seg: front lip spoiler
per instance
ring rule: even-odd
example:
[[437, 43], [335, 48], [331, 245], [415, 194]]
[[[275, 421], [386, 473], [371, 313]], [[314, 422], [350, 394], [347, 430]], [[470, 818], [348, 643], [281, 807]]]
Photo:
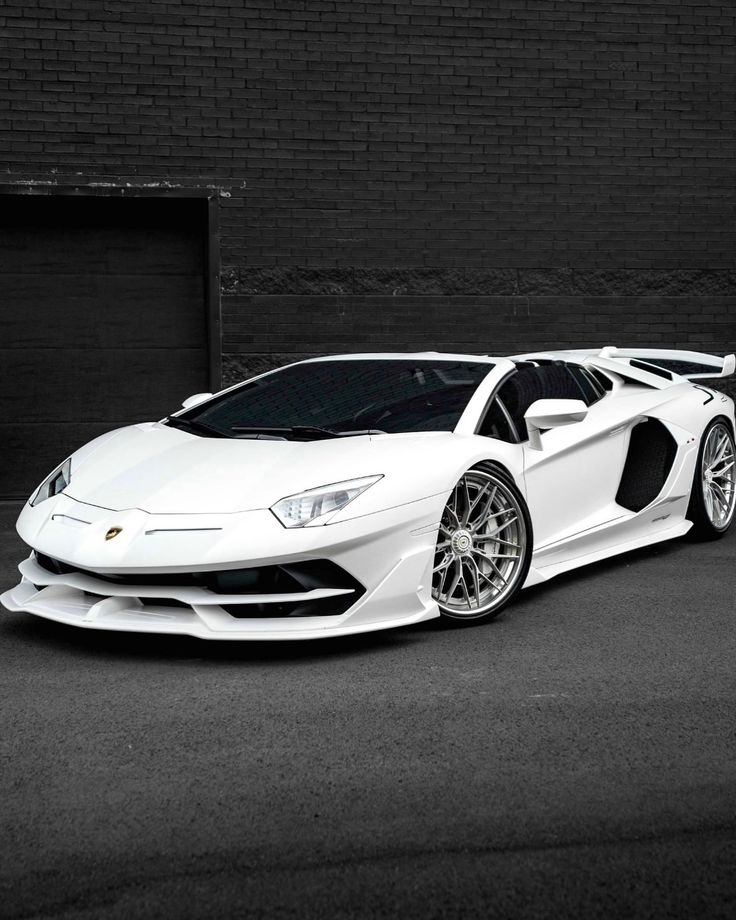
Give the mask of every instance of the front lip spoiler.
[[198, 606], [189, 610], [184, 608], [144, 607], [135, 599], [119, 597], [107, 598], [95, 604], [84, 600], [83, 592], [64, 586], [50, 586], [39, 592], [32, 584], [24, 580], [14, 588], [0, 595], [0, 601], [10, 612], [27, 612], [55, 622], [82, 628], [106, 631], [184, 636], [212, 640], [274, 641], [320, 639], [359, 634], [414, 624], [438, 616], [435, 603], [426, 603], [411, 614], [388, 620], [351, 623], [346, 621], [350, 613], [338, 618], [322, 617], [303, 617], [297, 623], [291, 618], [236, 619], [214, 606]]

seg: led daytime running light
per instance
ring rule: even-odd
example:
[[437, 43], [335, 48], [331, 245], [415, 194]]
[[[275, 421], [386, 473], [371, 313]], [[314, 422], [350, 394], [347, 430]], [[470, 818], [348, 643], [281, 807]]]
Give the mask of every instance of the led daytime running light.
[[274, 505], [270, 509], [284, 527], [289, 528], [305, 526], [320, 518], [327, 518], [320, 523], [328, 523], [328, 516], [332, 516], [381, 479], [382, 474], [359, 479], [331, 484], [283, 498]]

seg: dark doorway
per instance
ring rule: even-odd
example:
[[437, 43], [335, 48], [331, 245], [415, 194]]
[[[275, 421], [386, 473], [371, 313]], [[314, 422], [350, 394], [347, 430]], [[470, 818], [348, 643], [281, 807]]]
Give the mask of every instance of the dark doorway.
[[3, 333], [0, 350], [0, 498], [23, 498], [56, 465], [80, 445], [103, 432], [132, 422], [157, 419], [178, 408], [181, 400], [191, 393], [208, 389], [209, 371], [205, 273], [207, 200], [187, 199], [9, 195], [0, 197], [0, 317]]

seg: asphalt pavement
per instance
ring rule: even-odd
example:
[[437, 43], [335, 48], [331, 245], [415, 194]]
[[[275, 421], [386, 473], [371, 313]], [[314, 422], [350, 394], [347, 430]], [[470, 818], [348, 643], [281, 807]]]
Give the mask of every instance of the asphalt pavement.
[[[4, 918], [439, 918], [731, 918], [736, 916], [736, 543], [735, 533], [716, 543], [673, 542], [595, 565], [529, 590], [494, 623], [463, 629], [445, 628], [438, 622], [368, 636], [303, 643], [241, 644], [99, 633], [58, 625], [24, 614], [0, 613], [0, 915]], [[0, 586], [13, 584], [23, 548], [12, 527], [16, 507], [0, 506]]]

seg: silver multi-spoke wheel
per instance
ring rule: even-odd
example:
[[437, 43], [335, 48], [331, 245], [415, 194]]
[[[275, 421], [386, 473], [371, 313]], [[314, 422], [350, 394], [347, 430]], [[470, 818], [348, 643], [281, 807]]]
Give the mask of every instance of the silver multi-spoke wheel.
[[432, 595], [445, 615], [457, 619], [485, 617], [499, 609], [517, 589], [528, 567], [529, 558], [530, 526], [522, 498], [503, 476], [473, 468], [462, 477], [451, 493], [441, 519], [434, 561]]
[[734, 441], [731, 431], [724, 423], [718, 422], [710, 428], [706, 435], [702, 450], [700, 469], [704, 507], [710, 524], [718, 531], [725, 530], [731, 522], [736, 504], [736, 470], [734, 466]]

